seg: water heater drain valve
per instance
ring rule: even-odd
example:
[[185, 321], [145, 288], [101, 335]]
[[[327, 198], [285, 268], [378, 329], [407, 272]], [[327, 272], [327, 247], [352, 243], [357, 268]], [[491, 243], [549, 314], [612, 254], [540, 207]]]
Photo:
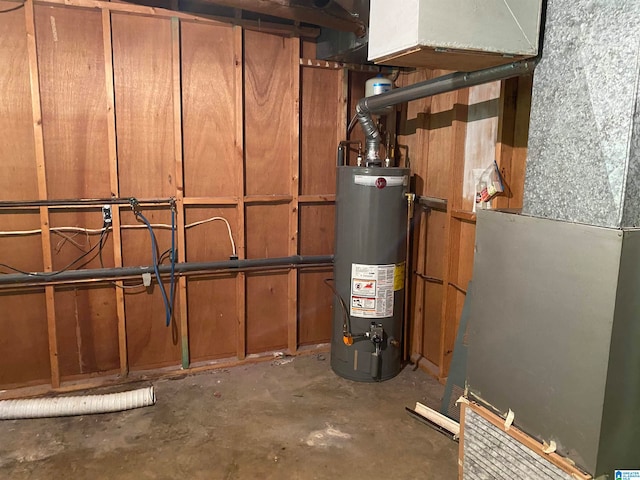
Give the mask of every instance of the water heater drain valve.
[[371, 322], [369, 331], [365, 333], [365, 336], [375, 345], [377, 355], [380, 351], [381, 345], [383, 341], [384, 337], [384, 330], [382, 324], [376, 324], [375, 322]]

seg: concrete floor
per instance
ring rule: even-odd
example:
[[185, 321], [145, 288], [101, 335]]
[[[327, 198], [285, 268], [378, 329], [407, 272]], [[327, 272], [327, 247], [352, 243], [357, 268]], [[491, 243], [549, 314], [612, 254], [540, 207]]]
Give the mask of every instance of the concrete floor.
[[457, 443], [408, 416], [404, 409], [418, 402], [438, 406], [443, 387], [422, 372], [406, 368], [397, 378], [378, 384], [361, 384], [339, 378], [330, 369], [328, 354], [314, 354], [295, 358], [287, 357], [268, 362], [155, 382], [157, 401], [155, 406], [119, 413], [51, 419], [0, 421], [0, 478], [21, 479], [318, 479], [453, 479], [457, 477]]

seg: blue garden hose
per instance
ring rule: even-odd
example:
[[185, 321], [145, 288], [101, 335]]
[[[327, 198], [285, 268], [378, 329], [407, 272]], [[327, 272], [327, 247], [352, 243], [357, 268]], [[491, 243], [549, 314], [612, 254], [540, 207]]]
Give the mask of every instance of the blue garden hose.
[[[157, 254], [157, 245], [155, 235], [152, 226], [143, 214], [139, 212], [135, 212], [136, 216], [146, 225], [149, 231], [151, 239], [153, 268], [162, 296], [166, 313], [166, 326], [170, 325], [172, 314], [172, 302], [168, 298], [160, 275]], [[171, 283], [172, 289], [174, 284], [175, 252], [173, 242], [174, 244], [174, 213], [172, 209], [172, 262]]]
[[170, 283], [170, 287], [169, 316], [167, 317], [167, 321], [166, 326], [169, 326], [170, 320], [173, 314], [174, 305], [175, 299], [175, 271], [176, 259], [175, 238], [176, 236], [175, 219], [176, 214], [174, 206], [172, 206], [171, 211], [171, 264]]

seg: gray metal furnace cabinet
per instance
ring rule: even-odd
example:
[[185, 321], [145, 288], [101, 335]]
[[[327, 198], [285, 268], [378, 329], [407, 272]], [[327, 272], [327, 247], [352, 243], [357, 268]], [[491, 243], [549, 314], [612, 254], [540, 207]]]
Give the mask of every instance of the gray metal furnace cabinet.
[[476, 248], [473, 277], [474, 291], [468, 330], [469, 349], [467, 383], [469, 396], [505, 414], [510, 408], [515, 414], [515, 425], [540, 440], [556, 442], [558, 451], [596, 477], [613, 478], [614, 469], [640, 469], [640, 230], [605, 228], [495, 211], [479, 211], [477, 219]]

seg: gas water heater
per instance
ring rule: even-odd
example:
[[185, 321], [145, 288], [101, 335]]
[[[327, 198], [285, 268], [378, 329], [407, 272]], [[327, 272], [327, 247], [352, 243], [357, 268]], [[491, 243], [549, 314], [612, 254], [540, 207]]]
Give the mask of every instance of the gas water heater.
[[334, 264], [335, 293], [331, 350], [331, 366], [335, 373], [344, 378], [365, 382], [384, 381], [400, 373], [402, 358], [402, 340], [404, 300], [407, 215], [407, 198], [410, 170], [405, 168], [337, 166], [336, 218]]

